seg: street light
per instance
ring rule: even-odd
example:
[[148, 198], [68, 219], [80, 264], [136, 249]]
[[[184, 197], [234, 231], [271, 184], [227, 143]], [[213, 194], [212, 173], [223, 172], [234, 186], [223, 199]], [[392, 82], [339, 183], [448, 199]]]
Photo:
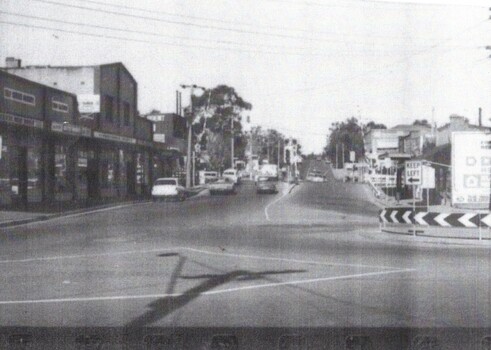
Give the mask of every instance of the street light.
[[205, 87], [194, 85], [196, 84], [190, 85], [186, 85], [182, 84], [181, 87], [183, 89], [191, 88], [190, 109], [190, 113], [187, 119], [188, 125], [188, 134], [186, 168], [186, 188], [191, 187], [191, 168], [192, 164], [191, 160], [192, 154], [192, 124], [194, 120], [193, 99], [194, 89], [200, 89], [206, 91]]

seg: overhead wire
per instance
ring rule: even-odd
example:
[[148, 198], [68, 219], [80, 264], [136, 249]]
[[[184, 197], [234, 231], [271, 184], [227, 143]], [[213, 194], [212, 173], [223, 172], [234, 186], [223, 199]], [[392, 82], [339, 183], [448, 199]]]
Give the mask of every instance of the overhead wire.
[[[139, 30], [98, 25], [80, 22], [70, 21], [37, 16], [33, 16], [24, 14], [5, 11], [0, 10], [1, 13], [11, 16], [56, 23], [63, 24], [72, 25], [90, 28], [108, 30], [134, 34], [138, 34], [190, 41], [200, 41], [218, 44], [245, 46], [251, 46], [257, 48], [265, 48], [269, 49], [271, 48], [287, 50], [311, 50], [311, 48], [305, 47], [298, 47], [270, 44], [264, 45], [238, 42], [229, 40], [222, 40], [197, 38], [193, 38], [159, 33]], [[360, 49], [360, 52], [364, 55], [370, 52], [377, 52], [387, 54], [387, 49], [377, 50]], [[405, 50], [398, 49], [397, 52], [412, 52], [417, 49]], [[474, 46], [457, 46], [454, 48], [474, 48]], [[358, 51], [354, 49], [348, 50], [350, 54]], [[316, 52], [309, 52], [309, 55], [316, 55]], [[317, 47], [317, 55], [322, 55]], [[343, 51], [336, 50], [336, 55]]]

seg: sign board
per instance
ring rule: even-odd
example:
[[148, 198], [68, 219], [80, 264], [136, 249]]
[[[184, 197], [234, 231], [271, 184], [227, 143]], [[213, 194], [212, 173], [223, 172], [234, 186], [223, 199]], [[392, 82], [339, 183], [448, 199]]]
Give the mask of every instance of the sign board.
[[77, 95], [78, 106], [80, 114], [84, 114], [99, 113], [100, 111], [100, 95], [96, 94], [79, 94], [81, 95]]
[[430, 166], [423, 165], [422, 170], [422, 178], [421, 185], [422, 189], [434, 189], [435, 187], [435, 169]]
[[491, 154], [491, 135], [480, 132], [452, 132], [452, 205], [463, 207], [487, 207], [490, 199]]
[[422, 162], [420, 161], [406, 161], [405, 164], [405, 184], [408, 185], [421, 185], [422, 175]]
[[350, 162], [355, 162], [356, 158], [356, 156], [355, 151], [350, 151]]
[[153, 138], [154, 141], [156, 142], [165, 143], [165, 134], [161, 133], [154, 133]]

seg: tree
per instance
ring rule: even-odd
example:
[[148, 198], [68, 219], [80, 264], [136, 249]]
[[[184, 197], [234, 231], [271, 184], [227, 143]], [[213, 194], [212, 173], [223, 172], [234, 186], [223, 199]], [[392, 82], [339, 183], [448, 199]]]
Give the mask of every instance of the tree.
[[377, 129], [387, 129], [387, 128], [384, 124], [373, 122], [375, 121], [370, 121], [370, 122], [366, 124], [363, 126], [363, 130], [364, 134], [368, 133], [370, 130]]
[[430, 125], [426, 119], [420, 119], [422, 120], [416, 119], [413, 123], [414, 126], [427, 126], [429, 127]]
[[[336, 122], [331, 125], [330, 133], [327, 137], [327, 144], [323, 152], [330, 157], [334, 162], [341, 165], [350, 160], [349, 159], [350, 151], [354, 151], [357, 159], [363, 158], [364, 152], [364, 145], [362, 128], [359, 124], [357, 118], [352, 117], [343, 122]], [[342, 150], [344, 146], [344, 160], [342, 157]], [[336, 152], [336, 148], [338, 148], [338, 152]]]
[[[234, 88], [226, 85], [219, 85], [216, 87], [206, 91], [200, 96], [193, 96], [193, 106], [195, 115], [197, 115], [197, 121], [194, 128], [196, 142], [200, 143], [203, 149], [206, 149], [213, 167], [226, 168], [232, 166], [231, 161], [231, 139], [233, 134], [234, 142], [234, 155], [239, 158], [244, 157], [245, 149], [247, 141], [242, 129], [241, 116], [242, 111], [252, 109], [252, 105], [237, 94]], [[233, 120], [233, 130], [232, 127], [232, 118]]]

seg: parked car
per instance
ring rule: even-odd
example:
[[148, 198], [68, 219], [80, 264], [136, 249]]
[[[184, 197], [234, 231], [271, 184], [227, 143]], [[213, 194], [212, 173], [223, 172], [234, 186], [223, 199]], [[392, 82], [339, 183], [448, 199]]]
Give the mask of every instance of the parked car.
[[152, 188], [151, 194], [154, 201], [160, 200], [171, 199], [169, 198], [177, 199], [183, 201], [186, 197], [185, 191], [183, 187], [179, 185], [178, 178], [158, 178], [155, 182]]
[[210, 182], [207, 186], [210, 192], [210, 194], [216, 194], [220, 193], [225, 194], [235, 194], [236, 192], [236, 186], [234, 182], [229, 178], [222, 178], [217, 180]]
[[260, 176], [257, 178], [256, 185], [256, 191], [258, 194], [261, 193], [276, 193], [278, 192], [277, 185], [277, 181], [275, 178], [266, 176]]
[[234, 184], [239, 184], [240, 182], [240, 177], [237, 170], [232, 168], [228, 169], [226, 169], [223, 173], [223, 178], [227, 178], [233, 181]]

